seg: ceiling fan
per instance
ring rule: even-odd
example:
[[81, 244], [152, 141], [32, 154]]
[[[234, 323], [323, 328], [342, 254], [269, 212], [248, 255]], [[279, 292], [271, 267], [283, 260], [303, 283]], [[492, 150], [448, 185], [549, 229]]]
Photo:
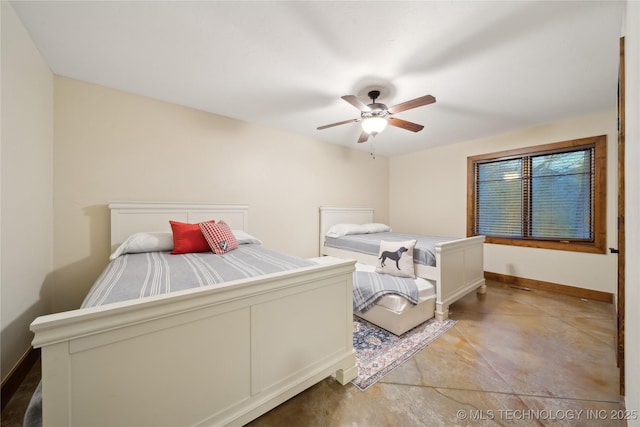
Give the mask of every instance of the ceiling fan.
[[385, 128], [387, 124], [414, 132], [422, 130], [425, 126], [393, 117], [393, 114], [426, 105], [437, 102], [434, 96], [427, 95], [389, 107], [381, 103], [376, 103], [376, 99], [380, 96], [380, 91], [376, 90], [372, 90], [367, 93], [372, 101], [369, 105], [364, 103], [354, 95], [347, 95], [340, 97], [361, 111], [360, 117], [318, 127], [317, 129], [320, 130], [344, 124], [356, 122], [362, 122], [362, 132], [357, 142], [362, 143], [367, 141], [370, 135], [375, 136]]

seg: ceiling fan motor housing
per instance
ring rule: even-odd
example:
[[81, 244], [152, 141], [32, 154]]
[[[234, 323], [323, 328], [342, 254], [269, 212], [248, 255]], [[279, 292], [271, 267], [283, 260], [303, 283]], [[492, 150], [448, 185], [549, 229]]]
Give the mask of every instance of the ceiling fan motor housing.
[[362, 111], [361, 114], [362, 119], [374, 117], [378, 117], [385, 118], [389, 115], [386, 104], [376, 103], [372, 103], [367, 106], [370, 108], [370, 111]]
[[384, 104], [375, 102], [380, 95], [380, 90], [373, 90], [368, 92], [368, 96], [372, 99], [372, 103], [367, 105], [371, 111], [362, 111], [361, 114], [362, 119], [370, 118], [374, 117], [387, 118], [389, 115], [387, 106]]

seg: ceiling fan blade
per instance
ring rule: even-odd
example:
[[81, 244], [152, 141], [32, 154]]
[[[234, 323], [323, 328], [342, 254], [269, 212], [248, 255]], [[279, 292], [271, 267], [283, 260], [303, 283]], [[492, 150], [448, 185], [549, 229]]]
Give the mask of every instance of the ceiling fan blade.
[[352, 119], [334, 123], [318, 127], [317, 130], [321, 130], [332, 127], [336, 126], [350, 123], [354, 122], [358, 122], [361, 121], [361, 118], [354, 118], [356, 119]]
[[422, 125], [418, 124], [404, 120], [392, 117], [391, 116], [388, 120], [388, 124], [397, 127], [407, 130], [415, 132], [417, 132], [423, 129], [425, 127]]
[[367, 141], [369, 137], [369, 133], [368, 133], [365, 131], [363, 131], [360, 136], [357, 142], [359, 143], [363, 143]]
[[388, 113], [392, 114], [407, 110], [426, 105], [436, 102], [436, 98], [431, 95], [425, 95], [425, 96], [408, 101], [396, 105], [388, 108]]
[[370, 107], [364, 103], [357, 97], [354, 95], [347, 95], [340, 97], [361, 111], [371, 111]]

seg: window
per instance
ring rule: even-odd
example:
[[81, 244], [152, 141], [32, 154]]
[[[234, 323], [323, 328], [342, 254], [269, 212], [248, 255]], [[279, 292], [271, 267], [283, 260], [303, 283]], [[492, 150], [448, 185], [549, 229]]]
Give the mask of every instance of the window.
[[478, 156], [468, 157], [467, 232], [469, 236], [485, 235], [487, 243], [503, 244], [596, 253], [605, 253], [606, 239], [606, 135]]

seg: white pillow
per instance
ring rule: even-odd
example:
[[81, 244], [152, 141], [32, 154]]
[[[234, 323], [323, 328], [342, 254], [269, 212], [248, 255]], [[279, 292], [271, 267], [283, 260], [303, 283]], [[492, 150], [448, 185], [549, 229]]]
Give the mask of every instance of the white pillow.
[[156, 251], [169, 251], [173, 249], [173, 236], [171, 232], [140, 232], [132, 235], [115, 250], [111, 255], [109, 259], [112, 260], [116, 259], [118, 256], [129, 253], [158, 252]]
[[246, 232], [242, 230], [232, 230], [232, 232], [236, 238], [239, 244], [262, 244], [262, 241], [258, 239]]
[[391, 227], [385, 224], [381, 223], [367, 223], [369, 224], [364, 224], [365, 229], [366, 227], [367, 233], [391, 232], [392, 231]]
[[402, 242], [393, 242], [381, 240], [379, 254], [376, 269], [376, 273], [383, 273], [401, 277], [415, 278], [415, 271], [413, 259], [413, 251], [417, 240], [404, 241]]
[[335, 238], [340, 237], [347, 235], [354, 234], [366, 234], [367, 230], [365, 226], [360, 224], [336, 224], [327, 231], [326, 236]]

